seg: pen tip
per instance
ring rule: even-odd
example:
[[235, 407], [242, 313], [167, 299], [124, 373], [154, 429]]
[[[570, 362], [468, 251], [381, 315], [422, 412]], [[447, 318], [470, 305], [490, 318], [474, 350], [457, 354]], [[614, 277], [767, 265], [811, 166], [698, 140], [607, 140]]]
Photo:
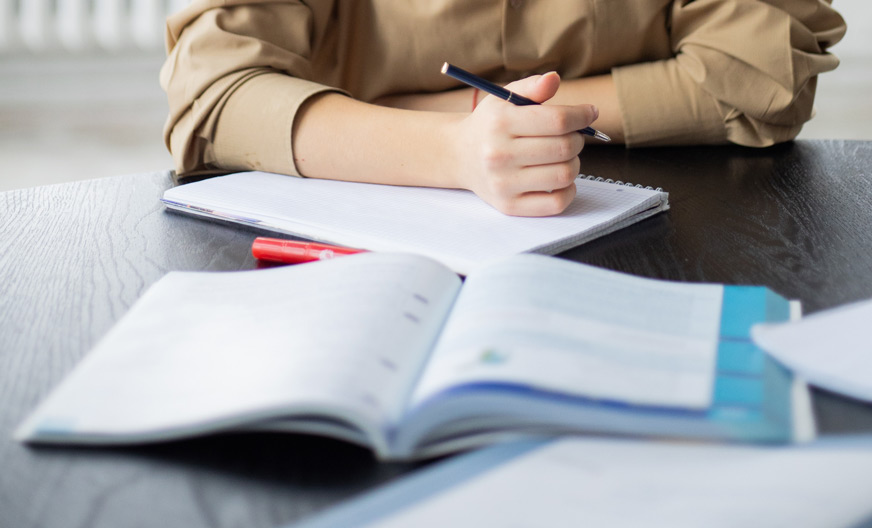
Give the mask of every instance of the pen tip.
[[595, 131], [594, 137], [603, 141], [610, 142], [611, 138], [607, 135], [599, 131]]
[[441, 73], [444, 74], [446, 73], [449, 67], [449, 64], [446, 62], [444, 62], [441, 68]]

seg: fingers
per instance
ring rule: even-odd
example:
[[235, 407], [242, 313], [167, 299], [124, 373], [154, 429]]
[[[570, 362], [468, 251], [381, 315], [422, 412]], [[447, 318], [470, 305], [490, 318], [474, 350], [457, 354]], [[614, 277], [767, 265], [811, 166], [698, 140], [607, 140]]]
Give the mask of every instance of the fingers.
[[572, 184], [579, 173], [580, 162], [578, 156], [566, 161], [541, 165], [525, 166], [503, 171], [494, 171], [492, 175], [486, 179], [489, 194], [496, 196], [515, 196], [529, 192], [550, 192], [556, 189], [562, 189]]
[[501, 125], [507, 133], [517, 136], [546, 136], [561, 135], [580, 130], [592, 124], [598, 116], [598, 110], [594, 105], [583, 104], [572, 106], [530, 106], [505, 108], [499, 117]]
[[[480, 114], [488, 113], [492, 127], [517, 136], [535, 136], [560, 135], [585, 128], [598, 118], [598, 109], [593, 105], [586, 104], [571, 106], [545, 106], [541, 105], [523, 106], [516, 106], [493, 96], [488, 96], [476, 107]], [[559, 75], [554, 72], [530, 77], [508, 84], [506, 88], [539, 103], [545, 102], [556, 94], [560, 81]]]
[[564, 187], [578, 174], [579, 164], [579, 155], [584, 145], [584, 139], [581, 134], [573, 132], [563, 136], [549, 137], [531, 137], [513, 138], [507, 141], [484, 145], [479, 165], [494, 178], [502, 178], [514, 181], [520, 177], [521, 171], [526, 175], [522, 178], [535, 178], [539, 174], [548, 174], [547, 178], [555, 178], [557, 183], [546, 180], [534, 179], [528, 188], [512, 187], [512, 190], [528, 191], [537, 190], [545, 191]]
[[560, 84], [560, 76], [555, 72], [551, 72], [541, 75], [536, 75], [515, 81], [507, 85], [505, 88], [513, 92], [528, 98], [538, 103], [542, 103], [548, 100], [556, 94]]
[[504, 200], [500, 200], [490, 203], [502, 213], [512, 216], [541, 217], [555, 215], [564, 211], [575, 198], [577, 191], [574, 182], [569, 186], [561, 189], [556, 189], [550, 192], [530, 192]]
[[571, 132], [561, 136], [531, 137], [521, 137], [511, 140], [511, 162], [520, 166], [544, 165], [569, 161], [577, 158], [585, 144], [584, 136], [578, 133]]
[[[504, 214], [520, 216], [543, 216], [559, 214], [575, 199], [575, 179], [579, 172], [579, 155], [584, 145], [584, 138], [578, 131], [590, 125], [599, 115], [594, 105], [554, 106], [533, 105], [516, 106], [489, 95], [464, 121], [459, 143], [461, 154], [456, 158], [467, 160], [464, 166], [475, 168], [465, 172], [460, 184], [473, 191]], [[553, 73], [523, 79], [507, 86], [509, 90], [541, 103], [551, 98], [559, 86], [559, 76]]]
[[521, 216], [542, 216], [558, 214], [574, 199], [574, 181], [580, 170], [579, 155], [584, 145], [583, 135], [573, 131], [557, 136], [514, 136], [478, 130], [473, 127], [464, 141], [465, 150], [472, 155], [468, 166], [480, 169], [468, 172], [472, 179], [469, 187], [486, 201], [505, 214]]
[[561, 213], [571, 203], [575, 196], [575, 183], [579, 170], [580, 160], [576, 157], [569, 161], [548, 165], [538, 165], [524, 168], [511, 174], [488, 179], [488, 188], [484, 190], [484, 197], [489, 197], [488, 202], [503, 213], [516, 216], [547, 216]]
[[580, 167], [580, 159], [576, 157], [566, 162], [544, 165], [537, 165], [523, 168], [507, 185], [516, 194], [531, 192], [551, 192], [573, 185], [579, 173]]
[[495, 133], [501, 132], [516, 136], [542, 136], [561, 135], [580, 130], [592, 124], [598, 117], [598, 110], [596, 106], [589, 104], [583, 104], [571, 106], [545, 105], [516, 106], [493, 96], [487, 96], [475, 109], [476, 118], [481, 119]]

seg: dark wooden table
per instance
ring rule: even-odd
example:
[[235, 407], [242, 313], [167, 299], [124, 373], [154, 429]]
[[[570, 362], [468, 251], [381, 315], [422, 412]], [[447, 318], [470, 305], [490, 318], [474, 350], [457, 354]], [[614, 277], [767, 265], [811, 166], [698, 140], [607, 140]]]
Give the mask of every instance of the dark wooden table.
[[[145, 527], [273, 527], [298, 519], [414, 469], [411, 465], [376, 463], [366, 451], [334, 441], [281, 434], [226, 435], [137, 448], [28, 448], [11, 440], [12, 430], [111, 327], [148, 286], [170, 270], [242, 270], [257, 267], [248, 250], [256, 233], [166, 212], [157, 199], [170, 184], [169, 173], [156, 172], [0, 193], [0, 429], [0, 528], [59, 527], [104, 528]], [[800, 299], [808, 313], [872, 296], [872, 142], [803, 141], [762, 150], [728, 147], [634, 150], [590, 147], [583, 155], [582, 172], [664, 188], [670, 192], [671, 211], [561, 255], [570, 259], [645, 276], [678, 280], [767, 285], [788, 298]], [[872, 430], [872, 407], [815, 390], [813, 403], [823, 434]]]

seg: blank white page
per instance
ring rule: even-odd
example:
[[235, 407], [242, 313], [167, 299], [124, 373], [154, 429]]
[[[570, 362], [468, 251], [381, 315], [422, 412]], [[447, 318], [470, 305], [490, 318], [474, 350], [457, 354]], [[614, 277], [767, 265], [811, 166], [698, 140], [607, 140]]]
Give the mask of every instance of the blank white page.
[[439, 260], [459, 273], [466, 274], [487, 261], [521, 252], [557, 253], [621, 226], [666, 209], [667, 194], [659, 191], [579, 179], [576, 199], [563, 214], [544, 218], [511, 217], [500, 213], [469, 191], [450, 189], [406, 187], [298, 178], [262, 172], [248, 172], [214, 178], [173, 188], [165, 192], [164, 201], [170, 208], [256, 225], [262, 228], [343, 245], [373, 250], [414, 252]]

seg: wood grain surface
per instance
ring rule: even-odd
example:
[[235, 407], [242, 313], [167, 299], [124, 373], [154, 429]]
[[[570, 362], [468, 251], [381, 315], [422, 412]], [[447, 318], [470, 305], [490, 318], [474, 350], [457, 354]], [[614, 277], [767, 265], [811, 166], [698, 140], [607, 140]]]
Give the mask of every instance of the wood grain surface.
[[[0, 528], [61, 527], [273, 527], [293, 521], [415, 469], [411, 464], [377, 464], [365, 450], [330, 440], [283, 434], [233, 434], [155, 445], [124, 448], [30, 448], [12, 441], [12, 430], [114, 324], [147, 287], [171, 270], [243, 270], [258, 266], [248, 251], [256, 232], [166, 212], [157, 199], [172, 182], [168, 173], [158, 172], [18, 190], [0, 194]], [[800, 299], [807, 313], [872, 296], [872, 141], [801, 141], [762, 150], [731, 147], [647, 149], [589, 148], [582, 155], [582, 172], [669, 190], [671, 211], [565, 253], [561, 257], [644, 276], [686, 281], [766, 285], [788, 298]], [[872, 407], [815, 390], [815, 410], [822, 433], [872, 431]]]

